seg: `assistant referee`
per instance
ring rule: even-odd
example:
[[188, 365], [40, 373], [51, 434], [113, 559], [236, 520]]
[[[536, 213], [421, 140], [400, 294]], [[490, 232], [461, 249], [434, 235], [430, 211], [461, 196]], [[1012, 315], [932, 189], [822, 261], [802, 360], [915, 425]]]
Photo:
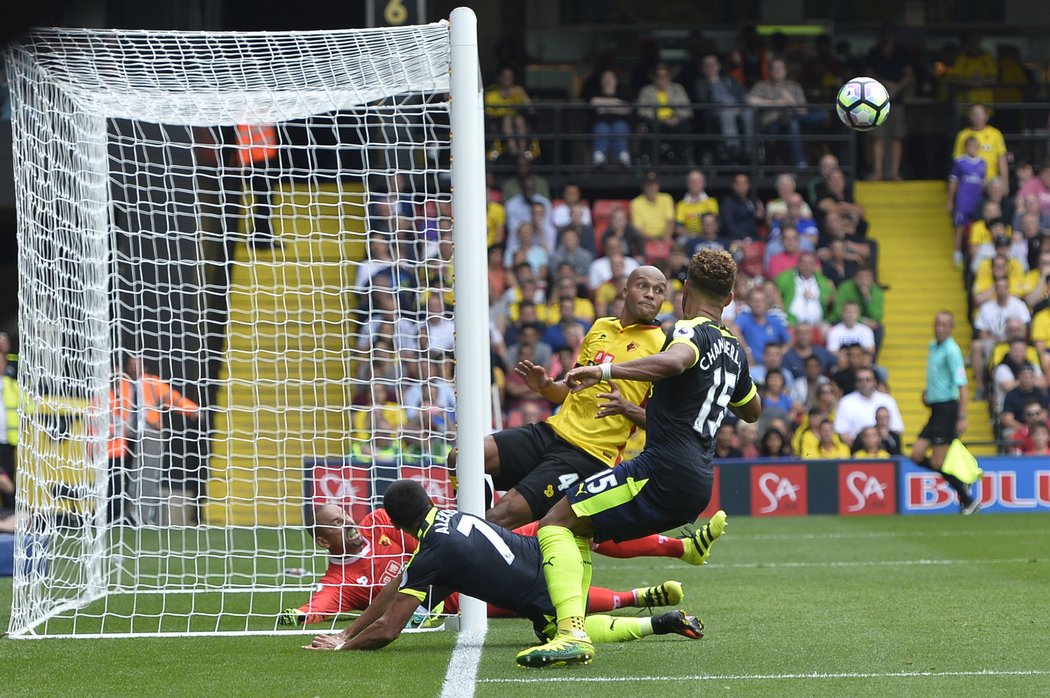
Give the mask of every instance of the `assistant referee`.
[[929, 344], [927, 370], [927, 387], [923, 394], [924, 403], [931, 409], [930, 418], [914, 443], [911, 458], [917, 465], [939, 473], [957, 493], [962, 514], [976, 513], [980, 506], [979, 501], [973, 498], [969, 491], [969, 486], [952, 475], [945, 473], [941, 470], [949, 447], [953, 440], [966, 431], [967, 425], [968, 383], [961, 350], [953, 338], [954, 316], [950, 311], [941, 311], [936, 315], [934, 325], [934, 339]]

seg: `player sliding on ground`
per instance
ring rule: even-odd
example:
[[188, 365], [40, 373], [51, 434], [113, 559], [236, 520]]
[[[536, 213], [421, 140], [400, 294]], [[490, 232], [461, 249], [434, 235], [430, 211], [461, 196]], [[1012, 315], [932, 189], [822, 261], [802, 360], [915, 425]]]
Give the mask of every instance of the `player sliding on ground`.
[[[495, 488], [507, 492], [486, 514], [486, 519], [510, 530], [539, 519], [578, 481], [617, 464], [634, 429], [647, 425], [644, 404], [652, 384], [647, 380], [611, 381], [572, 393], [564, 381], [553, 381], [543, 367], [522, 360], [515, 369], [531, 389], [562, 408], [544, 422], [506, 429], [484, 438], [485, 472], [493, 477]], [[667, 281], [662, 271], [650, 265], [634, 269], [621, 292], [624, 304], [618, 317], [598, 318], [585, 337], [577, 358], [577, 366], [624, 362], [659, 352], [666, 337], [655, 319], [667, 295]], [[696, 566], [705, 563], [711, 541], [723, 533], [720, 518], [711, 529], [689, 530], [679, 538], [661, 536], [620, 543], [607, 540], [596, 551], [611, 557], [659, 556], [678, 558]], [[456, 451], [449, 458], [449, 470], [455, 473]]]
[[[321, 635], [314, 638], [308, 649], [379, 649], [391, 643], [398, 637], [420, 605], [427, 609], [434, 607], [453, 592], [463, 593], [532, 620], [535, 631], [542, 640], [555, 635], [554, 608], [548, 595], [542, 572], [539, 546], [536, 539], [515, 534], [472, 515], [436, 508], [421, 485], [413, 480], [400, 480], [389, 487], [384, 495], [384, 507], [393, 526], [400, 531], [415, 533], [418, 543], [415, 553], [399, 575], [386, 584], [372, 603], [346, 630], [334, 635]], [[615, 642], [631, 640], [655, 634], [679, 634], [691, 639], [700, 639], [704, 632], [700, 619], [678, 610], [651, 617], [588, 616], [585, 625], [594, 642]]]
[[[385, 510], [378, 509], [363, 517], [359, 524], [339, 506], [323, 505], [314, 510], [313, 533], [317, 544], [328, 551], [330, 556], [327, 572], [318, 581], [319, 590], [301, 607], [285, 609], [279, 617], [279, 625], [300, 625], [321, 622], [332, 616], [366, 609], [390, 580], [397, 578], [418, 544], [414, 537], [395, 528]], [[620, 592], [593, 586], [588, 593], [588, 610], [592, 613], [604, 612], [626, 607], [648, 608], [677, 605], [683, 598], [682, 585], [674, 580], [659, 585]], [[538, 524], [534, 522], [513, 532], [534, 539]], [[458, 595], [454, 594], [445, 602], [444, 613], [458, 612]], [[490, 617], [509, 617], [517, 614], [491, 605], [488, 610]]]
[[550, 642], [519, 652], [517, 661], [520, 666], [535, 667], [590, 663], [595, 650], [584, 612], [584, 600], [591, 574], [589, 536], [599, 540], [630, 540], [689, 523], [709, 502], [712, 490], [714, 437], [728, 407], [747, 423], [759, 419], [761, 402], [749, 374], [747, 361], [735, 337], [718, 323], [723, 308], [731, 302], [737, 267], [729, 253], [701, 250], [690, 261], [683, 301], [684, 320], [678, 321], [660, 353], [623, 363], [572, 368], [565, 381], [575, 392], [611, 378], [654, 381], [653, 390], [647, 405], [647, 443], [640, 456], [585, 479], [541, 519], [538, 536], [548, 590], [557, 612], [557, 634]]

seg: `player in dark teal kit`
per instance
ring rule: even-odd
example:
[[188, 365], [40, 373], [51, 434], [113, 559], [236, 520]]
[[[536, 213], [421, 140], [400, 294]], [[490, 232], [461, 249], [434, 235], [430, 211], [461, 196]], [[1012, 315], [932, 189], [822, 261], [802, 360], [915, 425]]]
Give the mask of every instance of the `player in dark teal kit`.
[[721, 251], [701, 250], [691, 259], [682, 306], [687, 319], [677, 322], [660, 353], [632, 361], [575, 368], [566, 375], [566, 382], [576, 391], [609, 379], [649, 380], [654, 383], [646, 414], [647, 438], [645, 449], [637, 457], [581, 482], [541, 520], [538, 535], [548, 591], [557, 611], [558, 634], [551, 642], [521, 652], [516, 659], [521, 666], [536, 667], [588, 663], [595, 652], [584, 621], [585, 592], [590, 582], [590, 538], [624, 540], [648, 535], [690, 522], [708, 505], [712, 487], [714, 437], [728, 407], [743, 420], [754, 423], [761, 413], [761, 402], [748, 371], [747, 359], [734, 336], [719, 324], [722, 309], [731, 302], [737, 267], [729, 254]]
[[[419, 606], [431, 609], [453, 592], [461, 592], [531, 619], [540, 639], [549, 639], [555, 634], [554, 611], [541, 570], [540, 550], [535, 538], [516, 534], [470, 514], [435, 508], [420, 483], [404, 479], [391, 485], [385, 494], [383, 506], [395, 527], [418, 537], [418, 547], [400, 575], [388, 583], [364, 613], [340, 634], [317, 636], [310, 646], [315, 649], [379, 649], [396, 639]], [[638, 617], [595, 615], [587, 617], [586, 626], [593, 640], [599, 642], [620, 642], [657, 634], [679, 634], [691, 639], [702, 638], [702, 623], [695, 617], [678, 610], [651, 617]]]

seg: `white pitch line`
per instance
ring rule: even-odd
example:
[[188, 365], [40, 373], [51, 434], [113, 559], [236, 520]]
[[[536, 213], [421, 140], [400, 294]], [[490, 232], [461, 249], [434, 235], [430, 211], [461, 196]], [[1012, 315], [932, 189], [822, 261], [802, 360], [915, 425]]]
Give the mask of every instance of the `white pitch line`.
[[908, 538], [919, 537], [925, 538], [938, 537], [986, 537], [1009, 536], [1014, 537], [1021, 536], [1042, 537], [1050, 534], [1050, 530], [1043, 529], [1020, 530], [1002, 530], [983, 529], [971, 531], [943, 531], [939, 532], [919, 531], [910, 531], [875, 533], [871, 532], [839, 533], [830, 532], [826, 533], [792, 534], [785, 533], [765, 534], [732, 534], [727, 532], [727, 538], [736, 541], [768, 541], [791, 540], [832, 540]]
[[924, 672], [869, 672], [819, 673], [735, 675], [640, 676], [617, 677], [599, 676], [586, 677], [561, 675], [550, 671], [544, 671], [542, 676], [531, 678], [498, 678], [478, 679], [477, 683], [493, 684], [564, 683], [661, 682], [706, 681], [753, 681], [853, 679], [903, 678], [952, 677], [964, 677], [1045, 676], [1050, 675], [1050, 670], [975, 670], [969, 671]]
[[[913, 566], [928, 566], [1004, 564], [1044, 564], [1047, 559], [1029, 558], [1014, 558], [1010, 559], [915, 559], [874, 561], [830, 561], [826, 562], [816, 561], [774, 562], [768, 563], [759, 562], [745, 563], [708, 563], [704, 566], [713, 569], [764, 569], [787, 568], [843, 568]], [[663, 569], [681, 569], [681, 564], [659, 566]]]
[[460, 631], [445, 677], [441, 694], [441, 698], [473, 698], [475, 692], [478, 668], [486, 636], [486, 629], [478, 631]]

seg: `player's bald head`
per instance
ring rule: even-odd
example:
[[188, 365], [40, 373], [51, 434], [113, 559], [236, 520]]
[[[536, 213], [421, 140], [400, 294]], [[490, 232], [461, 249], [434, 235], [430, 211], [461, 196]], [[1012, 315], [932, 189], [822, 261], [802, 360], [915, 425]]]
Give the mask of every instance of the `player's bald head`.
[[648, 278], [653, 281], [661, 281], [666, 283], [666, 278], [663, 272], [657, 267], [650, 265], [642, 265], [633, 270], [628, 277], [628, 284], [633, 280], [643, 276]]
[[626, 325], [642, 323], [651, 324], [655, 319], [666, 297], [667, 289], [667, 279], [661, 270], [653, 266], [643, 265], [632, 271], [628, 277], [623, 291], [624, 307], [620, 317], [622, 325]]
[[314, 521], [321, 525], [328, 525], [335, 521], [342, 521], [345, 512], [339, 506], [332, 504], [324, 504], [314, 508]]

